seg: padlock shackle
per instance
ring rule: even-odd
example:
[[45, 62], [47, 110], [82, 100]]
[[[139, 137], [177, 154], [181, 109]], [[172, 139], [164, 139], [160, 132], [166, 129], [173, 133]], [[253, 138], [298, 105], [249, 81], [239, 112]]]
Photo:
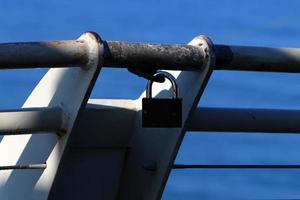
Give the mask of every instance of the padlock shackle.
[[[167, 79], [171, 82], [173, 90], [173, 98], [178, 98], [178, 88], [175, 77], [171, 74], [165, 71], [160, 71], [155, 74], [154, 73], [154, 77], [159, 76], [161, 76]], [[154, 81], [153, 80], [149, 80], [147, 84], [146, 91], [146, 98], [152, 98], [152, 86]]]

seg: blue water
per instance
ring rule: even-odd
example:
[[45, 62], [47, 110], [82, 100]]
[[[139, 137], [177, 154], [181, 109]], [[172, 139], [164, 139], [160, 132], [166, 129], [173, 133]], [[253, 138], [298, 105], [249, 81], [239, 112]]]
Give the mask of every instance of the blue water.
[[[221, 1], [209, 0], [205, 1], [195, 0], [162, 0], [144, 1], [140, 0], [126, 1], [91, 1], [75, 0], [71, 1], [51, 0], [46, 1], [32, 0], [21, 0], [17, 1], [0, 0], [0, 42], [73, 39], [79, 37], [82, 32], [89, 30], [97, 31], [106, 40], [117, 40], [166, 43], [186, 43], [198, 34], [204, 34], [208, 36], [216, 43], [244, 45], [255, 45], [277, 47], [300, 47], [300, 1], [292, 0], [264, 0], [254, 0], [250, 1], [228, 0]], [[167, 200], [195, 199], [293, 199], [300, 198], [300, 170], [178, 170], [172, 172], [164, 193], [163, 198]], [[267, 134], [190, 133], [186, 136], [176, 161], [177, 163], [236, 164], [300, 164], [300, 135]], [[268, 108], [279, 108], [300, 109], [300, 75], [279, 73], [221, 72], [214, 73], [200, 102], [200, 106]], [[19, 108], [46, 70], [0, 71], [0, 108]], [[125, 70], [117, 70], [103, 69], [92, 95], [93, 98], [137, 98], [145, 86], [145, 81], [129, 73]]]

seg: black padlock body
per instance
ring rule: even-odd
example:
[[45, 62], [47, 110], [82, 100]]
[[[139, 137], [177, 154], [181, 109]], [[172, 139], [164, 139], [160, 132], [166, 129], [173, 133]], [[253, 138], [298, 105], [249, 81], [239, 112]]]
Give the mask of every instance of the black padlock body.
[[143, 98], [142, 101], [142, 126], [145, 127], [159, 127], [170, 128], [181, 127], [182, 125], [182, 99], [180, 98], [167, 99], [155, 98]]

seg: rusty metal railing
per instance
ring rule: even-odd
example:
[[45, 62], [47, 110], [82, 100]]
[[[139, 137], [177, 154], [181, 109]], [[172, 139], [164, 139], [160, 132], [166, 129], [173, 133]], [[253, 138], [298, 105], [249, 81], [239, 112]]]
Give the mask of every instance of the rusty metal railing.
[[[99, 43], [103, 43], [104, 51], [103, 66], [108, 67], [137, 68], [146, 69], [185, 70], [200, 70], [205, 60], [206, 54], [197, 47], [189, 45], [176, 45], [120, 42], [118, 41], [103, 41], [99, 40]], [[88, 60], [89, 55], [87, 46], [85, 42], [80, 40], [66, 40], [68, 41], [45, 42], [7, 43], [0, 44], [0, 69], [37, 68], [64, 67], [79, 66], [85, 64]], [[282, 72], [300, 72], [300, 49], [294, 48], [280, 48], [258, 47], [242, 46], [220, 45], [214, 45], [216, 59], [215, 70], [240, 70], [259, 71]]]

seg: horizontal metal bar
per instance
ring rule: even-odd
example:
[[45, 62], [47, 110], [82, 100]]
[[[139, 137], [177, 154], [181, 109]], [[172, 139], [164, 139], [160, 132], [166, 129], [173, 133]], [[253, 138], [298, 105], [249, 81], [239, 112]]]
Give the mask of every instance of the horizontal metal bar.
[[0, 44], [0, 69], [7, 69], [30, 68], [44, 68], [57, 67], [78, 66], [82, 65], [86, 63], [88, 59], [88, 52], [87, 47], [84, 41], [74, 40], [68, 40], [70, 41], [46, 42], [35, 42], [13, 43], [8, 43]]
[[[187, 70], [200, 70], [206, 57], [206, 55], [200, 48], [188, 45], [177, 45], [138, 43], [130, 43], [115, 41], [104, 41], [104, 56], [103, 61], [105, 67], [139, 68], [152, 69]], [[41, 67], [43, 68], [77, 66], [85, 64], [88, 59], [88, 48], [84, 41], [76, 40], [69, 40], [71, 41], [51, 42], [8, 43], [0, 44], [0, 69], [34, 68]], [[215, 69], [222, 70], [242, 70], [259, 71], [282, 72], [300, 72], [300, 49], [294, 48], [278, 48], [222, 45], [214, 45], [214, 49], [216, 54], [216, 60]]]
[[219, 45], [215, 45], [216, 57], [216, 64], [215, 69], [228, 70], [242, 70], [255, 71], [278, 72], [300, 72], [300, 48], [278, 48], [262, 47], [240, 46]]
[[[123, 42], [107, 41], [104, 62], [104, 66], [111, 67], [129, 67], [150, 68], [186, 70], [199, 70], [201, 67], [205, 58], [203, 51], [196, 47], [187, 45], [171, 45], [157, 44], [135, 43], [127, 43]], [[292, 48], [274, 48], [262, 47], [240, 46], [218, 45], [213, 45], [216, 53], [216, 62], [215, 69], [226, 70], [238, 70], [261, 71], [284, 72], [300, 72], [300, 49]]]
[[30, 108], [15, 110], [10, 110], [0, 111], [0, 135], [8, 135], [25, 134], [37, 132], [60, 132], [62, 128], [63, 114], [62, 109], [58, 107], [51, 108]]
[[160, 44], [138, 43], [130, 43], [115, 41], [106, 41], [104, 47], [105, 47], [104, 60], [104, 66], [109, 67], [126, 67], [151, 68], [175, 70], [201, 70], [205, 56], [204, 51], [199, 48], [189, 45], [174, 45]]
[[4, 166], [0, 166], [0, 170], [7, 170], [22, 169], [45, 169], [47, 166], [47, 164], [45, 163], [41, 164], [26, 164], [18, 165]]
[[300, 169], [300, 165], [259, 165], [255, 164], [251, 165], [234, 164], [224, 165], [218, 165], [200, 164], [174, 164], [173, 167], [173, 169]]
[[187, 128], [188, 131], [201, 131], [224, 132], [254, 132], [277, 133], [300, 133], [300, 110], [287, 110], [265, 109], [249, 109], [227, 108], [207, 108], [197, 108], [188, 123]]

